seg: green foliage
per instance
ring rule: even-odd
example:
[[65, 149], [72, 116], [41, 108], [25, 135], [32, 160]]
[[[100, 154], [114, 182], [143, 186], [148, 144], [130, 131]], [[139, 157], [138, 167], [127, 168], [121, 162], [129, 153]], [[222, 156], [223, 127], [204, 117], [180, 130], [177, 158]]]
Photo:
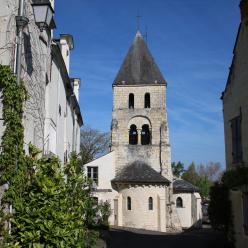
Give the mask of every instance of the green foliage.
[[225, 230], [230, 222], [230, 216], [229, 211], [230, 213], [231, 204], [229, 200], [229, 189], [222, 184], [216, 183], [211, 187], [210, 194], [210, 200], [211, 198], [210, 204], [208, 210], [211, 223], [214, 228], [219, 229]]
[[248, 168], [239, 166], [234, 169], [226, 171], [223, 175], [220, 183], [216, 184], [211, 188], [210, 195], [209, 215], [212, 226], [215, 228], [223, 230], [227, 237], [230, 242], [230, 246], [234, 244], [234, 240], [233, 219], [232, 212], [231, 203], [229, 195], [231, 189], [236, 189], [243, 185], [247, 185], [248, 181]]
[[3, 116], [5, 129], [4, 133], [2, 137], [2, 141], [1, 145], [2, 149], [0, 156], [0, 185], [9, 182], [15, 173], [15, 169], [17, 165], [22, 163], [23, 155], [23, 137], [24, 139], [23, 131], [22, 120], [21, 116], [23, 111], [23, 102], [25, 98], [25, 91], [23, 86], [18, 86], [16, 82], [16, 78], [11, 69], [7, 66], [0, 65], [0, 89], [2, 93], [3, 112]]
[[198, 187], [200, 191], [201, 196], [208, 199], [209, 195], [210, 189], [214, 182], [219, 176], [220, 170], [220, 164], [218, 163], [214, 163], [212, 162], [206, 165], [200, 164], [197, 167], [193, 161], [189, 166], [187, 170], [182, 174], [182, 178], [187, 181]]
[[200, 178], [196, 170], [196, 166], [193, 161], [189, 166], [187, 170], [183, 173], [182, 178], [183, 179], [191, 183], [196, 186], [197, 186], [197, 184]]
[[195, 185], [199, 188], [201, 196], [207, 198], [209, 197], [210, 189], [213, 183], [206, 177], [200, 177]]
[[173, 175], [174, 175], [178, 177], [180, 177], [184, 171], [184, 165], [183, 163], [179, 161], [180, 162], [174, 163], [176, 162], [172, 162], [171, 167], [172, 165], [172, 169]]
[[108, 225], [108, 219], [111, 214], [111, 207], [109, 202], [107, 201], [103, 202], [100, 202], [100, 205], [99, 203], [98, 207], [100, 214], [101, 218], [100, 223], [100, 225], [107, 227]]
[[231, 189], [239, 186], [246, 185], [248, 184], [248, 168], [243, 166], [239, 166], [234, 169], [226, 171], [223, 175], [222, 179], [221, 179], [224, 185]]
[[208, 210], [210, 220], [211, 224], [215, 229], [222, 230], [225, 234], [226, 237], [230, 244], [230, 247], [233, 247], [234, 241], [233, 219], [232, 214], [231, 206], [231, 202], [229, 198], [229, 188], [224, 185], [220, 183], [216, 183], [211, 187], [210, 194], [210, 202]]
[[[1, 97], [3, 108], [2, 117], [3, 115], [5, 129], [1, 141], [0, 166], [0, 186], [10, 184], [16, 172], [17, 165], [20, 166], [23, 162], [24, 155], [23, 148], [23, 138], [24, 140], [22, 121], [23, 102], [25, 98], [25, 91], [23, 86], [18, 86], [16, 82], [16, 78], [11, 69], [7, 66], [0, 65], [0, 89], [2, 94]], [[0, 208], [0, 236], [4, 237], [7, 233], [6, 226], [6, 221], [9, 217], [4, 210], [6, 206], [2, 201]], [[0, 244], [2, 246], [4, 244]]]
[[[8, 247], [93, 247], [97, 236], [97, 233], [87, 228], [94, 223], [94, 218], [97, 212], [92, 212], [92, 207], [94, 202], [91, 196], [90, 188], [83, 173], [79, 170], [77, 157], [73, 155], [70, 163], [66, 165], [67, 179], [66, 181], [59, 161], [56, 157], [50, 158], [43, 157], [37, 160], [36, 153], [31, 153], [35, 150], [30, 145], [30, 155], [25, 157], [25, 162], [23, 167], [18, 169], [13, 181], [6, 193], [4, 200], [11, 202], [15, 211], [9, 220], [11, 223], [11, 235], [6, 236], [5, 243], [8, 243]], [[18, 185], [22, 189], [16, 191]], [[25, 177], [25, 180], [20, 179]]]
[[[0, 235], [4, 238], [0, 246], [3, 247], [31, 247], [35, 248], [64, 247], [93, 247], [97, 236], [97, 233], [88, 227], [94, 225], [97, 209], [94, 209], [94, 201], [91, 195], [91, 186], [87, 181], [80, 165], [81, 164], [75, 154], [72, 155], [70, 162], [65, 167], [66, 177], [64, 173], [58, 158], [54, 157], [50, 158], [46, 157], [38, 158], [39, 151], [35, 147], [30, 144], [29, 149], [29, 155], [25, 156], [23, 149], [22, 106], [25, 99], [25, 91], [23, 87], [16, 85], [16, 78], [8, 67], [0, 65], [0, 85], [2, 93], [3, 110], [3, 114], [5, 129], [2, 139], [2, 151], [0, 155], [0, 175], [1, 181], [0, 185], [8, 185], [8, 189], [4, 194], [1, 204], [3, 208], [11, 205], [13, 208], [13, 212], [8, 214], [7, 212], [0, 208]], [[11, 223], [11, 232], [7, 229]]]

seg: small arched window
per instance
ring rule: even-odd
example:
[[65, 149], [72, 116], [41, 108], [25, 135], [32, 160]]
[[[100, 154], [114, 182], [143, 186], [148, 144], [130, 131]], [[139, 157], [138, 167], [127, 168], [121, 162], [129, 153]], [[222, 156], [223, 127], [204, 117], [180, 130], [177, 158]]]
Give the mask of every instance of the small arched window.
[[148, 206], [149, 210], [153, 210], [153, 198], [151, 197], [149, 197], [148, 202]]
[[178, 208], [182, 208], [183, 206], [183, 201], [181, 197], [178, 197], [176, 200], [176, 207]]
[[132, 124], [130, 127], [129, 134], [129, 144], [133, 145], [137, 145], [138, 141], [138, 134], [136, 125]]
[[129, 109], [135, 108], [134, 107], [134, 95], [135, 94], [131, 93], [129, 95]]
[[147, 93], [145, 94], [144, 105], [145, 108], [150, 108], [150, 95], [151, 94]]
[[142, 126], [141, 137], [141, 144], [144, 145], [149, 145], [150, 143], [150, 134], [149, 125], [146, 124]]
[[131, 210], [132, 206], [130, 205], [132, 205], [131, 201], [131, 197], [127, 197], [127, 210]]

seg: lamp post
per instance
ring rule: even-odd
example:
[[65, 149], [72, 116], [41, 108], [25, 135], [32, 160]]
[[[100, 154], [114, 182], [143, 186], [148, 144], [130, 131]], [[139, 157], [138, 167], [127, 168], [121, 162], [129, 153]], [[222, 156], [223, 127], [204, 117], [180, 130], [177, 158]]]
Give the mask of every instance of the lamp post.
[[[25, 0], [19, 0], [19, 2], [18, 15], [16, 16], [17, 38], [16, 62], [15, 71], [17, 78], [17, 84], [20, 85], [21, 71], [21, 61], [22, 51], [23, 31], [24, 27], [28, 24], [29, 20], [28, 18], [24, 16], [24, 4]], [[46, 28], [50, 28], [49, 27], [51, 23], [54, 12], [52, 8], [49, 0], [33, 0], [32, 8], [33, 7], [35, 21], [41, 32]]]
[[33, 8], [36, 25], [39, 27], [41, 32], [46, 28], [47, 28], [50, 26], [54, 12], [54, 11], [51, 6], [51, 4], [49, 0], [36, 0], [32, 5]]

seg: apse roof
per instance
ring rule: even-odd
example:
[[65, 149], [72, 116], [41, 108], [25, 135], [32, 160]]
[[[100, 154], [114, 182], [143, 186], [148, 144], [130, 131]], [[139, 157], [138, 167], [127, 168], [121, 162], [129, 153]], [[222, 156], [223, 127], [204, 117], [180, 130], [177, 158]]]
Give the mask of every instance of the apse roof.
[[123, 168], [120, 172], [112, 181], [113, 182], [119, 182], [140, 183], [157, 183], [168, 184], [171, 182], [155, 170], [145, 163], [141, 161], [136, 161], [131, 164]]

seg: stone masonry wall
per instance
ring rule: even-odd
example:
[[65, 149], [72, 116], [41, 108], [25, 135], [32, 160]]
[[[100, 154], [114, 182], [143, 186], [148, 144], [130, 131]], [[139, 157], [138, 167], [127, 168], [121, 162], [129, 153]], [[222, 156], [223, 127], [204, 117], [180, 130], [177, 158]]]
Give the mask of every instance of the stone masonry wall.
[[225, 133], [225, 142], [226, 156], [227, 168], [231, 168], [236, 165], [233, 164], [232, 151], [232, 140], [231, 125], [230, 121], [241, 114], [242, 116], [241, 127], [243, 158], [244, 164], [248, 166], [248, 107], [248, 72], [247, 68], [248, 62], [248, 28], [247, 24], [243, 24], [240, 29], [239, 39], [238, 40], [235, 51], [234, 50], [235, 55], [232, 67], [230, 74], [229, 82], [226, 88], [223, 100], [224, 123]]
[[[29, 18], [29, 23], [24, 30], [22, 65], [22, 72], [21, 76], [28, 93], [28, 98], [24, 107], [24, 112], [23, 121], [25, 129], [25, 143], [27, 144], [31, 142], [42, 150], [43, 149], [44, 129], [45, 107], [45, 88], [47, 80], [50, 78], [49, 71], [50, 73], [50, 48], [51, 34], [45, 31], [41, 32], [35, 23], [31, 4], [32, 0], [25, 0], [25, 16]], [[15, 17], [18, 12], [18, 0], [0, 0], [1, 5], [0, 12], [0, 64], [9, 65], [14, 71], [16, 38], [16, 26]]]
[[[166, 87], [165, 85], [153, 85], [151, 86], [118, 86], [113, 88], [114, 100], [113, 104], [112, 129], [112, 150], [116, 150], [116, 170], [117, 172], [126, 165], [135, 161], [136, 160], [143, 160], [156, 170], [161, 173], [169, 179], [171, 179], [171, 158], [169, 140], [169, 134], [167, 119], [165, 99]], [[151, 145], [140, 145], [140, 135], [142, 124], [149, 124], [151, 132]], [[129, 145], [129, 129], [131, 124], [136, 124], [139, 135], [139, 145]], [[151, 108], [144, 108], [144, 99], [145, 93], [150, 93]], [[128, 107], [129, 93], [134, 93], [134, 109], [129, 109]]]
[[[166, 227], [166, 223], [165, 222], [166, 218], [165, 207], [166, 204], [165, 199], [166, 193], [165, 186], [145, 185], [141, 186], [135, 185], [128, 187], [124, 186], [120, 192], [122, 195], [122, 206], [123, 226], [129, 227], [146, 229], [150, 230], [154, 230], [165, 231]], [[149, 197], [153, 197], [153, 210], [149, 210], [148, 201]], [[131, 210], [127, 210], [127, 197], [131, 197]]]

